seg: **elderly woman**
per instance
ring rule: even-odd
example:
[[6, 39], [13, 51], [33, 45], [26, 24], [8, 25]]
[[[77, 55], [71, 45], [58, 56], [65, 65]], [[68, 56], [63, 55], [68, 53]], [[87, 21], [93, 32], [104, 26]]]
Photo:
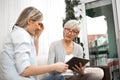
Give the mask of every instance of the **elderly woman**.
[[[81, 45], [78, 44], [74, 42], [73, 41], [74, 38], [77, 37], [80, 32], [80, 28], [79, 23], [77, 20], [70, 20], [66, 22], [64, 26], [63, 37], [63, 39], [53, 42], [50, 47], [49, 52], [48, 60], [48, 64], [52, 64], [60, 61], [65, 63], [73, 57], [73, 56], [82, 58], [83, 56], [83, 50], [81, 46]], [[50, 73], [50, 77], [51, 76], [55, 78], [56, 75], [62, 75], [64, 76], [66, 80], [101, 80], [103, 77], [104, 73], [102, 69], [100, 68], [96, 68], [88, 67], [90, 68], [81, 65], [81, 62], [79, 66], [75, 65], [76, 66], [72, 69], [74, 70], [69, 70], [69, 69], [64, 73], [63, 74], [59, 74], [55, 72]], [[58, 79], [53, 79], [56, 80]], [[48, 78], [47, 80], [49, 80]]]
[[39, 10], [33, 7], [28, 7], [23, 10], [23, 11], [16, 22], [14, 27], [13, 28], [13, 29], [9, 35], [7, 37], [4, 44], [2, 53], [0, 55], [0, 80], [39, 80], [37, 76], [38, 75], [49, 72], [54, 71], [61, 72], [65, 72], [68, 67], [69, 66], [65, 64], [60, 62], [58, 63], [53, 64], [49, 65], [42, 66], [38, 66], [37, 63], [36, 57], [38, 53], [38, 45], [39, 37], [42, 32], [44, 29], [44, 27], [42, 23], [43, 15]]

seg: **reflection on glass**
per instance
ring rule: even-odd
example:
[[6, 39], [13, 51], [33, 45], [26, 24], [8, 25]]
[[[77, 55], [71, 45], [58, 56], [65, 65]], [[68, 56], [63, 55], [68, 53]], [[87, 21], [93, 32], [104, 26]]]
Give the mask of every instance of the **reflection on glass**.
[[112, 74], [111, 76], [111, 80], [118, 80], [120, 79], [119, 72], [119, 65], [117, 53], [116, 39], [115, 32], [114, 20], [113, 15], [112, 4], [107, 4], [109, 5], [106, 5], [88, 9], [86, 11], [87, 22], [88, 36], [88, 40], [90, 61], [90, 65], [93, 66], [97, 66], [95, 65], [100, 66], [100, 65], [105, 66], [109, 66], [111, 70], [110, 73]]
[[[91, 65], [98, 65], [99, 62], [96, 62], [94, 61], [96, 57], [97, 59], [98, 57], [97, 53], [98, 54], [103, 53], [104, 53], [104, 55], [102, 54], [101, 58], [102, 57], [107, 57], [107, 55], [106, 55], [108, 52], [108, 45], [107, 30], [107, 23], [105, 19], [105, 16], [101, 15], [103, 16], [97, 16], [99, 17], [92, 18], [88, 16], [87, 17], [87, 22], [88, 26], [87, 24], [88, 29], [87, 27], [88, 31], [88, 35], [89, 43], [88, 41], [89, 45], [89, 51], [91, 55], [90, 56], [91, 60], [92, 60], [93, 59], [93, 61], [91, 61], [91, 63]], [[103, 65], [107, 64], [105, 62], [104, 60], [103, 63], [100, 63]], [[94, 58], [91, 57], [93, 57], [93, 54], [94, 56]], [[103, 59], [105, 60], [107, 58]], [[95, 54], [96, 54], [95, 56], [94, 54]]]

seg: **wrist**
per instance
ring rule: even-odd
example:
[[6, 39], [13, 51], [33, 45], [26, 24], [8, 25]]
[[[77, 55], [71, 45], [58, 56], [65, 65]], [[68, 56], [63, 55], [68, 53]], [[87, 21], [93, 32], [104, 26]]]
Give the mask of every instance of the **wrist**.
[[79, 73], [80, 76], [84, 75], [84, 71], [83, 71]]
[[34, 37], [33, 36], [34, 40], [39, 40], [39, 37], [35, 36]]
[[55, 64], [48, 65], [51, 67], [49, 67], [53, 73], [54, 70], [55, 71], [56, 71]]

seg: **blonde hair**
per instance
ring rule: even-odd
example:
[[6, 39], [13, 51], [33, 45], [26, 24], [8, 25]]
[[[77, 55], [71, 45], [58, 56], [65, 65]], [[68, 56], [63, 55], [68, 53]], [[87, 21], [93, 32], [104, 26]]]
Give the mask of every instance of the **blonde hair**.
[[24, 9], [18, 18], [15, 25], [19, 26], [20, 27], [25, 28], [27, 24], [27, 20], [31, 18], [31, 19], [35, 21], [40, 20], [44, 19], [43, 18], [43, 14], [37, 9], [33, 7], [28, 7]]
[[79, 33], [80, 31], [80, 25], [79, 27], [80, 22], [76, 20], [69, 20], [65, 23], [64, 28], [64, 29], [67, 28], [71, 28], [69, 29], [73, 28], [77, 30]]

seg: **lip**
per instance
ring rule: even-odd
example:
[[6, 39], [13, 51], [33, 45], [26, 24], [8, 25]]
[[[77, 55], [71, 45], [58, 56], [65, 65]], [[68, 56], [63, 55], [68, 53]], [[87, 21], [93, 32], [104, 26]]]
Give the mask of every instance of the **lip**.
[[71, 36], [67, 36], [65, 37], [71, 39]]

